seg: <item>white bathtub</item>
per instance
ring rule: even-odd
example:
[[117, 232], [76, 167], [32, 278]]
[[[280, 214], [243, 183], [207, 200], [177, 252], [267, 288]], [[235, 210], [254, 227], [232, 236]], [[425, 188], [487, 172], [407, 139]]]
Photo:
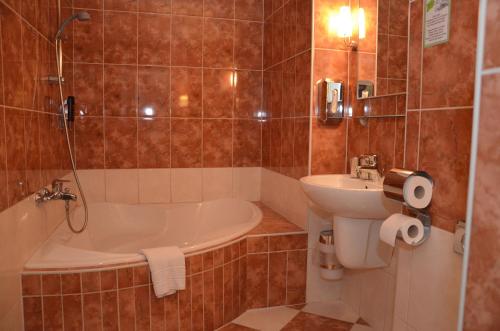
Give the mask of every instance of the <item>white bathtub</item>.
[[[138, 252], [143, 248], [170, 246], [178, 246], [186, 254], [221, 245], [241, 236], [256, 226], [263, 216], [259, 208], [250, 202], [236, 199], [222, 199], [198, 203], [154, 204], [144, 204], [134, 205], [111, 203], [95, 203], [89, 205], [89, 217], [88, 228], [81, 234], [72, 234], [65, 221], [60, 225], [44, 244], [25, 265], [26, 271], [38, 269], [100, 268], [117, 264], [145, 262], [145, 257]], [[83, 219], [83, 208], [77, 208], [72, 218]]]

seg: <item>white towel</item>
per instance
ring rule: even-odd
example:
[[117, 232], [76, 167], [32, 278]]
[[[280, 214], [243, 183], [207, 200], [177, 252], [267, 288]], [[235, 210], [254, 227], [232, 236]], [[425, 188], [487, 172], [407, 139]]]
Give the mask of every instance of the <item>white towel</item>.
[[185, 289], [185, 279], [186, 275], [185, 262], [185, 257], [181, 250], [177, 247], [161, 247], [157, 248], [143, 249], [141, 251], [147, 258], [151, 272], [155, 295], [159, 298], [175, 293], [176, 291]]

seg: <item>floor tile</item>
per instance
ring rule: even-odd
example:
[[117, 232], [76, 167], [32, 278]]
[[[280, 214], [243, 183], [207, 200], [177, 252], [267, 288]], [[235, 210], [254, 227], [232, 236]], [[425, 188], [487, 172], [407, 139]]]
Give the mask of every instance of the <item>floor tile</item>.
[[372, 331], [372, 328], [366, 325], [359, 324], [355, 324], [350, 331]]
[[353, 323], [346, 322], [304, 312], [301, 312], [280, 330], [287, 331], [300, 331], [319, 330], [342, 331], [350, 331], [353, 326]]
[[354, 312], [349, 306], [344, 303], [340, 302], [328, 303], [315, 302], [311, 302], [306, 304], [306, 306], [301, 311], [305, 312], [318, 315], [325, 317], [339, 320], [355, 324], [359, 320], [359, 315]]
[[220, 331], [258, 331], [258, 330], [240, 325], [232, 323], [231, 323], [217, 330]]
[[299, 310], [286, 307], [278, 307], [274, 308], [256, 309], [246, 311], [246, 312], [234, 320], [233, 323], [263, 331], [276, 331], [280, 330], [299, 313]]

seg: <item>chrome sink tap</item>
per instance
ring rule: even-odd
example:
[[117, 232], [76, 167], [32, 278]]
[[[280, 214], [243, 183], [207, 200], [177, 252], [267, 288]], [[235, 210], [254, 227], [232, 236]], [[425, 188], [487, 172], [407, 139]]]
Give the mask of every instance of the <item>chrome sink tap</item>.
[[358, 157], [351, 158], [351, 176], [357, 178], [366, 180], [370, 180], [379, 181], [382, 177], [382, 176], [379, 170], [378, 156], [374, 154], [365, 154], [367, 155], [362, 155]]
[[41, 189], [40, 191], [35, 194], [35, 202], [38, 204], [48, 201], [55, 200], [72, 201], [76, 201], [77, 197], [75, 194], [71, 193], [69, 188], [64, 188], [64, 183], [71, 181], [67, 180], [55, 179], [52, 183], [52, 190], [50, 191], [46, 188]]

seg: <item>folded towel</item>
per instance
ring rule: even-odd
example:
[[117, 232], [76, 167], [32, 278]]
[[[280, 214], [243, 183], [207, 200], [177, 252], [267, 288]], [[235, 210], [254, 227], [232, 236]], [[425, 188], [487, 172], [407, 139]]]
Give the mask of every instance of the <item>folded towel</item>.
[[151, 272], [152, 279], [155, 295], [159, 298], [175, 293], [176, 291], [185, 289], [185, 279], [186, 275], [185, 262], [185, 258], [183, 252], [177, 247], [161, 247], [159, 248], [142, 249], [141, 251], [147, 258]]

